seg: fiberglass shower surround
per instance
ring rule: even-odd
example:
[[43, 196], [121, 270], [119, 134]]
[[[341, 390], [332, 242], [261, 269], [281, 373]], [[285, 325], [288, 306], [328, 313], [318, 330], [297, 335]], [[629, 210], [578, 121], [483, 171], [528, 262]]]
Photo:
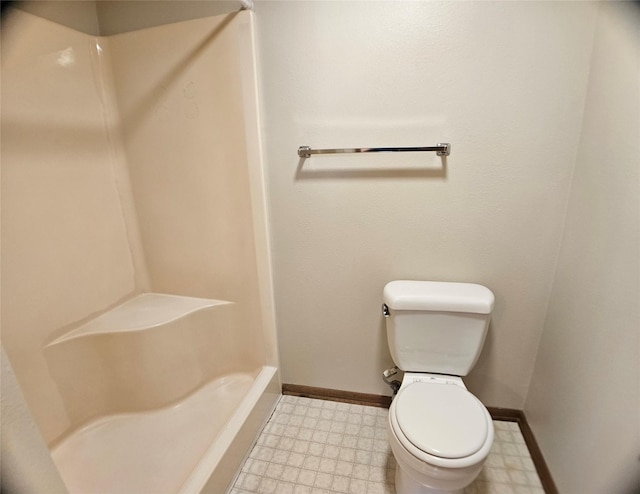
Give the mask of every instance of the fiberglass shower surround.
[[257, 125], [252, 12], [246, 11], [166, 25], [105, 37], [93, 37], [18, 10], [11, 14], [11, 36], [3, 40], [2, 198], [3, 220], [3, 343], [31, 411], [69, 492], [223, 492], [279, 393], [270, 299], [266, 242]]

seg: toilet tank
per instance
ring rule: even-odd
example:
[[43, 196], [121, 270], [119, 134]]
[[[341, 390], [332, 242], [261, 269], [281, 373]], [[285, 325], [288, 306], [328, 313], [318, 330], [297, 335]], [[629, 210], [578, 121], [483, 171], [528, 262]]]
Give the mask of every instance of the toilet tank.
[[390, 282], [384, 288], [383, 296], [389, 349], [395, 363], [402, 371], [438, 373], [460, 376], [466, 376], [474, 366], [482, 350], [494, 304], [494, 294], [487, 288], [478, 284], [461, 283], [399, 280]]

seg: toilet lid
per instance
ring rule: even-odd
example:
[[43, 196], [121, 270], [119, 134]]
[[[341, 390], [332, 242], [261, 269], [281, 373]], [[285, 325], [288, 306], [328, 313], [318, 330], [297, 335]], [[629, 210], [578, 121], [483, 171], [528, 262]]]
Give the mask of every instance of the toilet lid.
[[453, 459], [467, 457], [479, 451], [486, 441], [488, 432], [485, 409], [478, 399], [462, 387], [456, 385], [416, 382], [402, 389], [396, 398], [395, 413], [401, 431], [412, 444], [424, 452], [437, 457]]

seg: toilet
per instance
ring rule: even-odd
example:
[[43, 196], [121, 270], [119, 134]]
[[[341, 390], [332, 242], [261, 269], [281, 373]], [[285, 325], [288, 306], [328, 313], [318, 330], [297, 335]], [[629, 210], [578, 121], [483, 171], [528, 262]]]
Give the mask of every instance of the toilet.
[[404, 371], [403, 380], [389, 410], [388, 435], [391, 448], [397, 463], [395, 482], [397, 494], [418, 494], [459, 493], [478, 476], [492, 446], [494, 434], [491, 416], [482, 403], [467, 390], [462, 380], [475, 365], [483, 346], [494, 304], [494, 294], [487, 288], [477, 284], [402, 280], [389, 282], [383, 289], [383, 313], [386, 319], [387, 334], [390, 353], [398, 369]]

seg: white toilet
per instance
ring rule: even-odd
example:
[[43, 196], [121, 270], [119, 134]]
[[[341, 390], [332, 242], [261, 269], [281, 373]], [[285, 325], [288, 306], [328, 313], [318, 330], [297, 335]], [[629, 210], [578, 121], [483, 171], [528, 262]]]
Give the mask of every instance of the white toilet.
[[396, 494], [459, 493], [478, 476], [492, 446], [494, 433], [491, 417], [484, 405], [466, 389], [461, 377], [467, 375], [477, 361], [485, 339], [494, 302], [494, 295], [488, 288], [475, 284], [419, 281], [392, 281], [385, 286], [383, 312], [385, 316], [390, 353], [397, 367], [404, 372], [404, 378], [389, 411], [388, 434], [391, 448], [397, 462], [396, 475]]

